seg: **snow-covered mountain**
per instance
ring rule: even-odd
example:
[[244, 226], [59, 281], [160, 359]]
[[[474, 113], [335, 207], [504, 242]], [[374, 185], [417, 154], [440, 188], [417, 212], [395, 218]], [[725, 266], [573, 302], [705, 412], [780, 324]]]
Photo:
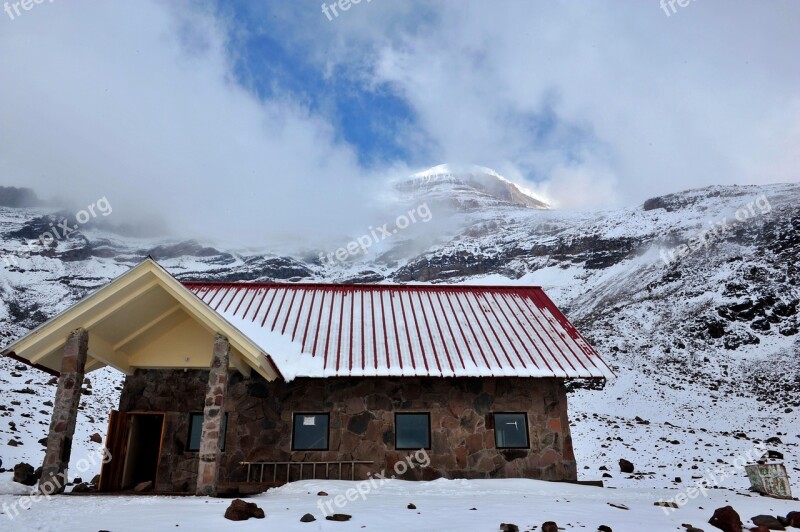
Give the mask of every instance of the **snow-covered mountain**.
[[[58, 216], [42, 208], [0, 208], [0, 252], [13, 261], [0, 261], [0, 342], [4, 345], [150, 255], [180, 279], [388, 282], [513, 283], [542, 285], [615, 368], [620, 378], [600, 390], [585, 390], [585, 383], [574, 383], [571, 402], [575, 446], [584, 479], [601, 477], [600, 465], [611, 469], [608, 485], [675, 486], [677, 476], [685, 483], [719, 461], [729, 462], [758, 443], [784, 454], [799, 492], [800, 457], [800, 185], [713, 187], [654, 198], [639, 206], [600, 212], [556, 212], [490, 170], [436, 167], [397, 184], [409, 201], [448, 204], [455, 209], [437, 211], [437, 216], [448, 216], [449, 228], [421, 247], [408, 245], [412, 236], [396, 235], [381, 253], [353, 257], [342, 263], [323, 262], [309, 250], [290, 256], [277, 256], [266, 250], [227, 250], [178, 239], [153, 240], [119, 235], [108, 228], [87, 226], [79, 236], [31, 253], [18, 253], [22, 240], [39, 236]], [[42, 447], [36, 442], [46, 434], [48, 413], [43, 404], [55, 393], [47, 375], [5, 359], [0, 362], [0, 387], [10, 391], [0, 402], [0, 455], [5, 467], [19, 459], [40, 463]], [[94, 432], [105, 433], [104, 412], [114, 403], [120, 376], [104, 370], [90, 375], [94, 391], [86, 398], [78, 443]], [[621, 476], [615, 464], [620, 457], [635, 462], [637, 474]], [[741, 489], [747, 482], [740, 474], [729, 486]], [[8, 447], [11, 438], [22, 445]]]
[[521, 207], [535, 209], [550, 209], [548, 202], [507, 179], [492, 169], [479, 166], [456, 166], [443, 164], [415, 174], [399, 183], [396, 188], [416, 198], [423, 197], [450, 205], [459, 210], [467, 212], [508, 207]]

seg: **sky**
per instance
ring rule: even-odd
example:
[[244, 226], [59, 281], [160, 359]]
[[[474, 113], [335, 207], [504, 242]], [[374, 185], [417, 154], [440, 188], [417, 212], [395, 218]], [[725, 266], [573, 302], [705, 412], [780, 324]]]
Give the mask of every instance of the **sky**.
[[115, 220], [145, 224], [186, 235], [257, 245], [278, 239], [311, 241], [363, 230], [381, 221], [381, 200], [387, 181], [442, 163], [483, 165], [569, 209], [604, 209], [637, 204], [652, 196], [716, 184], [759, 184], [800, 181], [800, 3], [795, 1], [691, 0], [685, 7], [656, 0], [581, 1], [352, 0], [346, 11], [330, 0], [253, 1], [43, 0], [26, 10], [7, 1], [0, 16], [0, 185], [31, 186], [43, 197], [66, 198], [78, 208], [105, 196], [114, 207]]

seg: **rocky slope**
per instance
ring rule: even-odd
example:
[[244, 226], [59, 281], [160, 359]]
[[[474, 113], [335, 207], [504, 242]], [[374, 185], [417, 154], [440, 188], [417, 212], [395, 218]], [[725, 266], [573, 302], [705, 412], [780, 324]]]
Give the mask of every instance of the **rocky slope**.
[[[261, 250], [224, 250], [190, 241], [145, 239], [119, 235], [107, 227], [87, 225], [78, 236], [29, 253], [19, 253], [21, 238], [36, 238], [60, 216], [42, 208], [0, 208], [0, 250], [9, 262], [0, 257], [0, 342], [4, 345], [151, 254], [179, 279], [384, 282], [517, 283], [542, 285], [616, 369], [620, 378], [599, 390], [589, 390], [586, 383], [573, 383], [572, 410], [576, 450], [586, 478], [599, 478], [601, 464], [611, 469], [609, 484], [646, 483], [673, 485], [677, 476], [685, 482], [719, 461], [729, 462], [758, 443], [782, 453], [797, 478], [800, 437], [800, 271], [800, 184], [753, 187], [712, 187], [653, 199], [640, 206], [603, 212], [559, 212], [486, 171], [481, 178], [434, 169], [400, 184], [404, 202], [427, 201], [433, 211], [448, 218], [448, 230], [439, 232], [421, 252], [411, 244], [415, 234], [397, 234], [382, 252], [331, 265], [321, 263], [315, 250], [282, 257]], [[38, 440], [46, 433], [46, 399], [54, 390], [47, 377], [4, 360], [0, 364], [0, 386], [10, 391], [0, 403], [0, 456], [7, 463], [18, 458], [40, 461]], [[119, 377], [106, 370], [91, 374], [94, 394], [86, 397], [83, 433], [105, 432], [104, 413], [115, 401]], [[636, 474], [619, 476], [616, 464], [622, 456], [636, 463]], [[740, 474], [730, 487], [742, 489], [746, 482]], [[6, 444], [11, 438], [23, 444], [15, 448]], [[36, 393], [20, 392], [27, 386]]]

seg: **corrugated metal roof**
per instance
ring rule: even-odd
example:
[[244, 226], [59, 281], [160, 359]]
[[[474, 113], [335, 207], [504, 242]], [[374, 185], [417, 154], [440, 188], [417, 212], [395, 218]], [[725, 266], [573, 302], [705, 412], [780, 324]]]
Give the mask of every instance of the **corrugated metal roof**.
[[482, 287], [470, 286], [271, 284], [249, 283], [191, 283], [183, 284], [232, 324], [247, 335], [275, 360], [282, 374], [294, 360], [279, 362], [281, 353], [275, 353], [287, 342], [296, 347], [296, 357], [311, 356], [320, 373], [305, 376], [441, 376], [474, 377], [480, 376], [613, 378], [614, 374], [597, 353], [539, 287]]

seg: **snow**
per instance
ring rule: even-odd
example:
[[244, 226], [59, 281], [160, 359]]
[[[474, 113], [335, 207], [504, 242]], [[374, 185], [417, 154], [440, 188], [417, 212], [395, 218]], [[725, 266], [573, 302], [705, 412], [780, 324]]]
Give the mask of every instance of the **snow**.
[[[555, 521], [561, 529], [595, 531], [599, 525], [609, 526], [616, 532], [669, 532], [682, 529], [680, 524], [687, 523], [708, 529], [707, 522], [715, 508], [732, 505], [745, 521], [758, 514], [785, 514], [798, 508], [799, 503], [709, 490], [706, 498], [701, 494], [673, 512], [654, 506], [656, 501], [674, 498], [679, 490], [610, 489], [521, 479], [489, 480], [440, 480], [428, 482], [386, 481], [383, 485], [343, 481], [305, 481], [292, 483], [248, 499], [263, 509], [267, 517], [243, 522], [227, 521], [223, 516], [230, 500], [192, 497], [116, 496], [60, 496], [34, 503], [32, 509], [19, 512], [15, 519], [8, 519], [14, 512], [8, 509], [0, 518], [2, 529], [12, 531], [65, 531], [110, 530], [117, 532], [151, 530], [313, 530], [405, 532], [411, 530], [462, 531], [497, 531], [501, 523], [514, 523], [524, 530], [531, 530], [547, 521]], [[337, 512], [353, 516], [350, 522], [332, 522], [324, 520], [326, 501]], [[19, 496], [0, 495], [0, 504], [8, 506], [19, 500]], [[302, 524], [299, 519], [307, 513], [314, 515], [318, 521]], [[333, 506], [336, 496], [345, 503], [341, 507]], [[349, 489], [355, 496], [345, 499]], [[317, 496], [321, 490], [329, 496]], [[411, 502], [417, 509], [407, 509]], [[0, 490], [7, 484], [0, 482]]]

